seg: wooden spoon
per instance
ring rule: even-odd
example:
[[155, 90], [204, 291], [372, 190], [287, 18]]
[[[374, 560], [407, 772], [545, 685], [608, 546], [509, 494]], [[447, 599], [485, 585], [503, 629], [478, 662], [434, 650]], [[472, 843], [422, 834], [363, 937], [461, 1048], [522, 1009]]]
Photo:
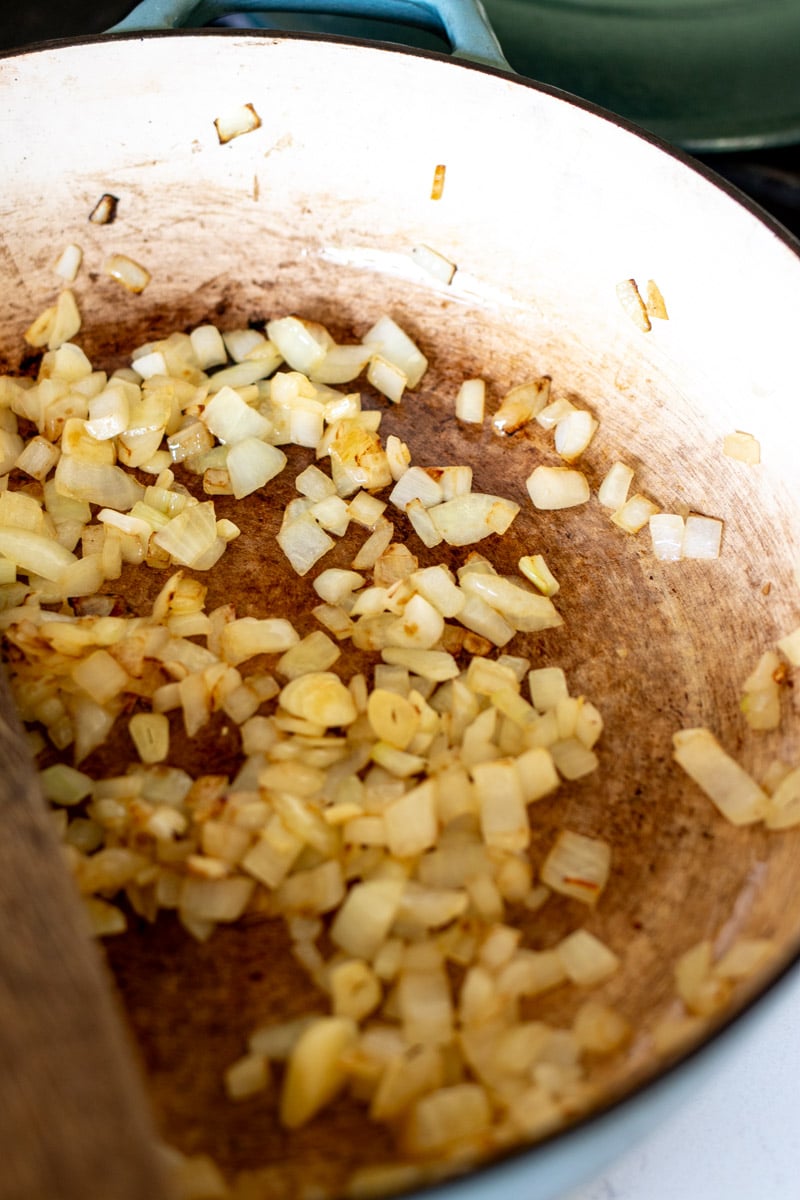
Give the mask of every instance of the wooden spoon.
[[156, 1137], [133, 1058], [114, 1002], [109, 978], [87, 931], [78, 897], [65, 869], [1, 667], [0, 670], [0, 1199], [9, 1200], [159, 1200], [167, 1194], [156, 1154]]

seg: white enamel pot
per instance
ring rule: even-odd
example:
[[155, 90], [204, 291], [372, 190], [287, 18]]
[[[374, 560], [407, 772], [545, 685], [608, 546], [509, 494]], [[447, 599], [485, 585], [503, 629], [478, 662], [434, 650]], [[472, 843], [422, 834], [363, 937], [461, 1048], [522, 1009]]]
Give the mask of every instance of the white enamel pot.
[[[561, 819], [613, 842], [615, 871], [593, 926], [626, 958], [626, 972], [610, 990], [642, 1028], [673, 1002], [672, 965], [678, 954], [703, 938], [750, 934], [775, 939], [776, 957], [697, 1047], [658, 1063], [644, 1034], [591, 1117], [455, 1181], [462, 1200], [552, 1198], [590, 1175], [663, 1118], [769, 1009], [775, 981], [794, 961], [800, 936], [800, 834], [733, 828], [671, 764], [671, 733], [682, 726], [708, 725], [757, 777], [775, 757], [798, 763], [798, 706], [787, 688], [781, 731], [759, 738], [746, 729], [739, 708], [741, 684], [760, 653], [798, 624], [797, 315], [800, 304], [798, 244], [730, 188], [670, 149], [601, 111], [506, 72], [476, 5], [409, 1], [392, 5], [318, 4], [319, 11], [375, 12], [444, 26], [461, 53], [457, 58], [331, 39], [223, 30], [136, 32], [137, 24], [179, 24], [186, 12], [161, 4], [137, 10], [121, 32], [84, 42], [53, 44], [0, 58], [0, 115], [4, 165], [0, 185], [0, 371], [17, 370], [26, 355], [22, 332], [57, 293], [52, 261], [68, 241], [82, 246], [84, 266], [73, 288], [84, 320], [79, 342], [93, 358], [116, 362], [143, 339], [210, 319], [228, 327], [292, 311], [316, 317], [340, 332], [361, 331], [388, 310], [418, 338], [433, 362], [424, 417], [408, 416], [412, 452], [427, 462], [436, 438], [446, 438], [457, 381], [481, 373], [494, 399], [529, 374], [549, 373], [556, 393], [576, 397], [595, 412], [601, 428], [584, 466], [594, 488], [617, 457], [636, 467], [636, 487], [671, 511], [696, 511], [725, 521], [722, 556], [712, 563], [658, 564], [644, 532], [629, 538], [593, 500], [583, 514], [534, 513], [518, 481], [551, 452], [531, 441], [518, 464], [516, 443], [471, 442], [477, 480], [503, 478], [524, 504], [514, 553], [564, 554], [563, 637], [549, 646], [607, 718], [599, 788], [572, 788]], [[618, 283], [656, 281], [670, 314], [645, 333], [620, 304]], [[139, 296], [124, 291], [101, 270], [110, 253], [125, 253], [148, 268], [152, 280]], [[246, 103], [260, 116], [259, 127], [222, 145], [214, 121]], [[759, 439], [762, 463], [748, 466], [721, 453], [724, 436], [738, 429]], [[410, 251], [426, 245], [457, 268], [450, 283], [429, 273]], [[104, 192], [117, 197], [116, 219], [102, 226], [87, 219]], [[192, 16], [204, 21], [220, 10], [210, 5]]]

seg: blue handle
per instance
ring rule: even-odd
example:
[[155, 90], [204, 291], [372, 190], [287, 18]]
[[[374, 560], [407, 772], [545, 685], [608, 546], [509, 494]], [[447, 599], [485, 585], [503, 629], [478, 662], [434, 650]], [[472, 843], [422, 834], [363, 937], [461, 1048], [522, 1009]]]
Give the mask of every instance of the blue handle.
[[129, 15], [110, 29], [111, 33], [131, 32], [199, 27], [230, 13], [262, 12], [274, 10], [305, 12], [391, 20], [446, 34], [455, 56], [508, 71], [510, 67], [491, 28], [480, 0], [142, 0]]

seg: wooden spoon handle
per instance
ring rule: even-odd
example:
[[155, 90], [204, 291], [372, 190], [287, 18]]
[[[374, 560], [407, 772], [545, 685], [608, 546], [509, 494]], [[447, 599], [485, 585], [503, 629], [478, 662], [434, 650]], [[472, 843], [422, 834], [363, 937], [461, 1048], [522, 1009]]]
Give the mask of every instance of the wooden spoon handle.
[[166, 1193], [155, 1149], [156, 1139], [144, 1093], [112, 994], [111, 980], [91, 939], [76, 891], [66, 871], [0, 665], [0, 1200], [160, 1200]]

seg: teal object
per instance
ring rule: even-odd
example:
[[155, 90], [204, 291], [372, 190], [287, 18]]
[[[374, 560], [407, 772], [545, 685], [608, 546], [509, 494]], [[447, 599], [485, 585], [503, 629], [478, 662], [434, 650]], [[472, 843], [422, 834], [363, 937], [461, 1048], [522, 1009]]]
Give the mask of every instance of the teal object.
[[[455, 56], [507, 70], [509, 66], [495, 36], [486, 20], [482, 6], [474, 0], [293, 0], [288, 6], [293, 12], [376, 19], [396, 22], [444, 33]], [[286, 0], [271, 3], [267, 0], [143, 0], [126, 18], [110, 29], [110, 33], [198, 27], [231, 13], [263, 13], [275, 10], [287, 12]]]

